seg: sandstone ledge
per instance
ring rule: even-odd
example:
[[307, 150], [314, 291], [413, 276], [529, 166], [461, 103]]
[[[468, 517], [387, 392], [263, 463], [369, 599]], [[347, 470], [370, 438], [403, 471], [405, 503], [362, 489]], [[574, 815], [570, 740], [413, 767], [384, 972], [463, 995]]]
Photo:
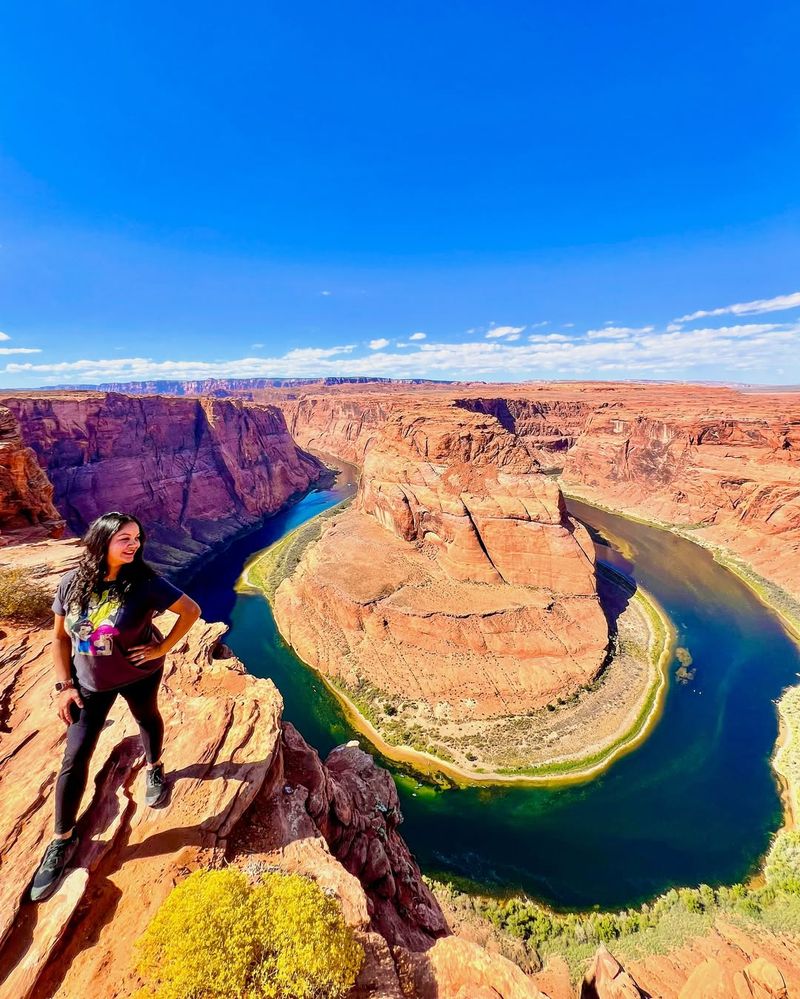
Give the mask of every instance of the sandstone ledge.
[[[52, 794], [63, 750], [65, 730], [53, 711], [49, 631], [0, 621], [0, 778], [4, 790], [0, 820], [0, 999], [78, 999], [88, 994], [102, 994], [105, 999], [129, 999], [141, 984], [131, 969], [131, 947], [174, 884], [195, 868], [233, 863], [252, 873], [263, 863], [310, 876], [339, 897], [345, 917], [365, 947], [368, 959], [350, 999], [411, 999], [415, 996], [463, 997], [462, 983], [478, 981], [502, 999], [542, 999], [539, 990], [510, 961], [455, 942], [445, 948], [461, 970], [454, 979], [447, 960], [439, 972], [436, 941], [450, 931], [396, 827], [402, 822], [394, 781], [357, 747], [338, 747], [324, 763], [293, 728], [281, 723], [282, 699], [271, 681], [251, 677], [221, 642], [225, 626], [199, 621], [168, 658], [160, 702], [166, 725], [164, 757], [172, 787], [164, 806], [151, 810], [142, 805], [144, 760], [136, 727], [122, 699], [116, 702], [97, 746], [78, 824], [82, 843], [58, 892], [36, 907], [25, 900], [28, 885], [52, 831]], [[77, 543], [52, 541], [3, 549], [4, 560], [27, 568], [48, 586], [77, 558]], [[429, 992], [407, 991], [416, 978], [433, 983]]]

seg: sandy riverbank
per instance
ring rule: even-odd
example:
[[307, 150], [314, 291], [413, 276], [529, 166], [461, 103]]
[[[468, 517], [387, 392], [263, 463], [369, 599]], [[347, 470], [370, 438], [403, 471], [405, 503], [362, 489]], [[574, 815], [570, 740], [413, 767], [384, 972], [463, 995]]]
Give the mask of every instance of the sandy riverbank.
[[[623, 613], [619, 616], [616, 654], [611, 656], [599, 680], [569, 701], [526, 716], [490, 720], [447, 730], [439, 719], [414, 716], [414, 732], [423, 732], [446, 757], [412, 746], [382, 730], [382, 722], [395, 734], [399, 727], [397, 717], [375, 718], [384, 699], [367, 700], [364, 691], [350, 691], [324, 676], [320, 676], [342, 705], [352, 727], [367, 738], [384, 756], [428, 774], [440, 774], [459, 784], [508, 783], [553, 785], [584, 781], [600, 773], [622, 755], [634, 749], [647, 737], [662, 712], [674, 647], [674, 630], [664, 611], [651, 596], [640, 589], [633, 591], [617, 573], [606, 566], [603, 570], [605, 588], [626, 589]], [[306, 546], [317, 539], [328, 521], [344, 508], [342, 503], [295, 529], [248, 563], [238, 585], [240, 589], [259, 590], [271, 603], [280, 581], [293, 571]], [[496, 747], [515, 746], [516, 757], [501, 758]], [[491, 747], [486, 760], [473, 751], [476, 744]]]

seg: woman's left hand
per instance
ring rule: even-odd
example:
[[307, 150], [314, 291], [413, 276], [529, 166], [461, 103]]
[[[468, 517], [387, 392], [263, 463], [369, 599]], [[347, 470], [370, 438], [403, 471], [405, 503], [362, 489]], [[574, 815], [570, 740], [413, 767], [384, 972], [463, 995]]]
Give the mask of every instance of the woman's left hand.
[[127, 657], [132, 664], [137, 665], [141, 665], [146, 662], [160, 658], [166, 653], [161, 642], [151, 642], [146, 644], [134, 646], [129, 649]]

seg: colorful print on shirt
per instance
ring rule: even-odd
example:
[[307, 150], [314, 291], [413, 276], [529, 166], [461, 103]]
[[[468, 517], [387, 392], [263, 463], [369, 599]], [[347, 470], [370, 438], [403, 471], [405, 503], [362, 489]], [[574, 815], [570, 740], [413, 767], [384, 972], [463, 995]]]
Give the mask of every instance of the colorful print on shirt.
[[102, 595], [92, 593], [88, 605], [86, 614], [75, 613], [71, 606], [68, 610], [65, 621], [66, 629], [72, 639], [73, 654], [96, 656], [111, 656], [114, 648], [114, 638], [119, 632], [116, 625], [123, 606], [117, 593], [107, 592]]

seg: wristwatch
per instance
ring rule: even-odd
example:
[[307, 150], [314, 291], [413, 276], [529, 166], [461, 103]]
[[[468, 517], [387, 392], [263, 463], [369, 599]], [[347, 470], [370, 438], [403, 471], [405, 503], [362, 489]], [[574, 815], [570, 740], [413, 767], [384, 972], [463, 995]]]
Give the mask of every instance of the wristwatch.
[[71, 679], [66, 681], [56, 681], [55, 685], [55, 689], [58, 693], [66, 689], [73, 688], [73, 683]]

